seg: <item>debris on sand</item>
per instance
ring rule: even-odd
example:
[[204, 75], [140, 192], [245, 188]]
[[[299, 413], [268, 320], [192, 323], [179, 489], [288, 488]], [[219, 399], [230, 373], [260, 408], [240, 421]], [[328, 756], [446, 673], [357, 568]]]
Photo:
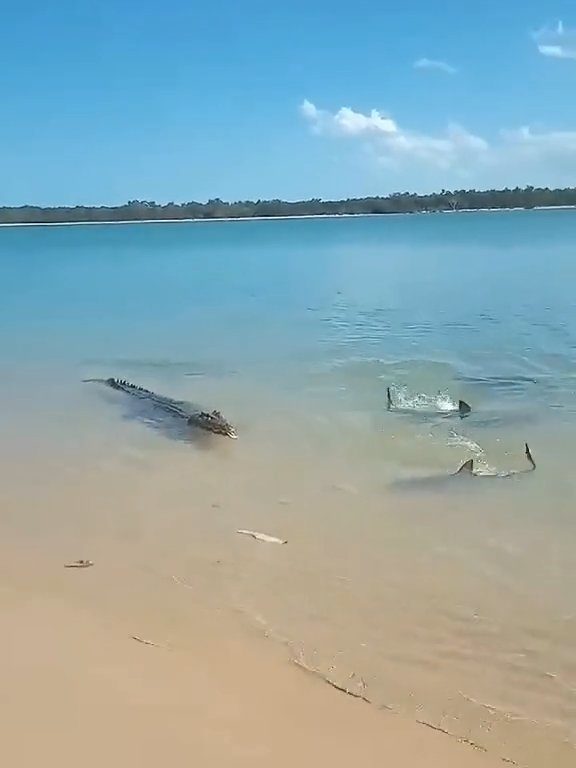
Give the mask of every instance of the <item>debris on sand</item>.
[[65, 564], [64, 567], [67, 568], [86, 568], [90, 567], [94, 565], [93, 561], [89, 560], [81, 559]]
[[172, 580], [176, 583], [188, 589], [194, 589], [194, 586], [180, 579], [176, 576], [172, 575]]
[[142, 644], [149, 646], [161, 648], [167, 648], [167, 646], [159, 644], [149, 640], [134, 635], [130, 638]]
[[285, 544], [287, 543], [287, 541], [267, 534], [255, 531], [239, 529], [236, 533], [249, 536], [259, 541], [268, 543]]

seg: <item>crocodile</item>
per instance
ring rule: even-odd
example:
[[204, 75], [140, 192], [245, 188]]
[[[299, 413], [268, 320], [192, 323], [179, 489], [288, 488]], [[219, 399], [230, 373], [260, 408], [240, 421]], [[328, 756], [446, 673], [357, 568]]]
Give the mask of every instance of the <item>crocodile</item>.
[[105, 379], [85, 379], [84, 382], [94, 382], [103, 384], [111, 388], [150, 403], [162, 411], [178, 418], [185, 420], [188, 425], [213, 433], [236, 439], [237, 435], [235, 429], [223, 416], [218, 410], [210, 412], [193, 409], [189, 404], [156, 393], [122, 379], [113, 378]]

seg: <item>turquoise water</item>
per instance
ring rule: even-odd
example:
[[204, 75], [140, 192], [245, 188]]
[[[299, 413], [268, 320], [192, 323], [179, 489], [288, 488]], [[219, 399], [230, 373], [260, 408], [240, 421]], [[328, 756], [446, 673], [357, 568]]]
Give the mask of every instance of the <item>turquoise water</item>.
[[394, 445], [394, 458], [401, 463], [442, 464], [458, 460], [442, 454], [445, 443], [463, 438], [472, 452], [478, 454], [477, 441], [520, 440], [504, 446], [514, 454], [541, 429], [572, 423], [576, 413], [574, 356], [576, 341], [574, 232], [576, 215], [573, 211], [518, 212], [271, 221], [56, 227], [4, 228], [0, 231], [0, 344], [5, 364], [61, 374], [70, 382], [84, 375], [120, 375], [162, 387], [167, 379], [177, 388], [196, 376], [191, 394], [218, 391], [225, 404], [239, 409], [240, 429], [267, 419], [254, 393], [271, 400], [272, 408], [289, 401], [302, 416], [327, 411], [335, 418], [352, 413], [376, 430], [382, 429], [386, 385], [392, 385], [396, 397], [414, 404], [422, 394], [456, 400], [461, 397], [473, 404], [473, 414], [455, 437], [433, 418], [432, 429], [440, 429], [437, 450], [418, 457]]
[[261, 376], [303, 366], [306, 373], [328, 366], [365, 361], [408, 364], [434, 363], [451, 368], [451, 384], [472, 399], [488, 400], [496, 409], [509, 403], [573, 409], [573, 358], [576, 341], [574, 236], [576, 215], [572, 210], [375, 218], [73, 227], [3, 228], [0, 234], [0, 336], [5, 361], [22, 360], [83, 363], [91, 359], [164, 361], [211, 369], [232, 369]]
[[[107, 507], [122, 498], [126, 529], [122, 529], [123, 554], [144, 551], [160, 572], [165, 552], [185, 570], [193, 547], [200, 563], [208, 550], [229, 564], [218, 584], [220, 596], [290, 641], [315, 650], [320, 664], [345, 657], [348, 671], [363, 673], [375, 700], [411, 714], [425, 710], [429, 721], [513, 758], [563, 766], [565, 744], [576, 742], [575, 548], [573, 449], [576, 420], [576, 211], [559, 210], [330, 219], [89, 226], [0, 228], [0, 336], [3, 418], [0, 452], [7, 472], [2, 495], [12, 529], [43, 531], [73, 525], [113, 546], [117, 523], [94, 514], [94, 494], [108, 494]], [[234, 445], [198, 452], [157, 428], [114, 395], [80, 383], [83, 377], [118, 375], [158, 391], [222, 410], [241, 435]], [[523, 441], [529, 441], [539, 469], [510, 483], [471, 481], [471, 487], [407, 499], [393, 494], [393, 480], [450, 471], [471, 455], [485, 472], [524, 468]], [[289, 537], [288, 554], [252, 554], [226, 538], [237, 527], [252, 527]], [[386, 412], [386, 387], [411, 408], [427, 397], [449, 403], [464, 398], [474, 409], [467, 419], [423, 412]], [[73, 495], [78, 518], [62, 517]], [[211, 504], [222, 508], [216, 521]]]

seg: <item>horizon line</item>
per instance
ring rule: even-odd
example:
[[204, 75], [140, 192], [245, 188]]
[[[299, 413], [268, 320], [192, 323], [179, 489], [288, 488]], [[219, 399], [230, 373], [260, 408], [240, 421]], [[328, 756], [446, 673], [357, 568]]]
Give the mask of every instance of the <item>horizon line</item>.
[[138, 199], [128, 200], [122, 203], [110, 204], [65, 204], [61, 203], [52, 205], [29, 203], [0, 205], [0, 210], [18, 210], [24, 208], [30, 208], [42, 210], [75, 209], [79, 208], [92, 209], [114, 209], [139, 206], [153, 208], [176, 207], [180, 208], [193, 205], [206, 206], [217, 204], [227, 206], [246, 204], [251, 205], [268, 204], [299, 205], [308, 203], [335, 204], [340, 203], [361, 202], [373, 200], [389, 200], [400, 197], [423, 199], [434, 197], [448, 197], [458, 195], [480, 194], [525, 193], [545, 192], [549, 193], [576, 192], [576, 186], [560, 187], [537, 187], [530, 184], [523, 187], [475, 188], [449, 190], [443, 189], [431, 192], [420, 192], [398, 191], [382, 195], [370, 195], [361, 197], [333, 198], [313, 197], [290, 200], [278, 198], [236, 199], [224, 200], [220, 198], [211, 198], [203, 201], [193, 200], [182, 202], [159, 202], [152, 200]]

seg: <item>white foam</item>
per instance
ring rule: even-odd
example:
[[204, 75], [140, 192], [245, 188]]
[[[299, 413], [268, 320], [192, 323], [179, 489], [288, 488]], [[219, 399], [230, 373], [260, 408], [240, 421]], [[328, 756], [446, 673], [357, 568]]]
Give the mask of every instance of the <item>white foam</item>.
[[396, 409], [417, 411], [422, 412], [429, 412], [450, 413], [458, 411], [459, 407], [457, 402], [452, 399], [447, 392], [439, 392], [433, 396], [422, 393], [410, 393], [406, 387], [397, 388], [393, 393], [393, 404]]
[[448, 433], [447, 444], [451, 447], [464, 448], [474, 459], [474, 470], [477, 475], [492, 475], [497, 474], [496, 469], [488, 463], [484, 449], [478, 443], [468, 436], [459, 433], [453, 429]]

